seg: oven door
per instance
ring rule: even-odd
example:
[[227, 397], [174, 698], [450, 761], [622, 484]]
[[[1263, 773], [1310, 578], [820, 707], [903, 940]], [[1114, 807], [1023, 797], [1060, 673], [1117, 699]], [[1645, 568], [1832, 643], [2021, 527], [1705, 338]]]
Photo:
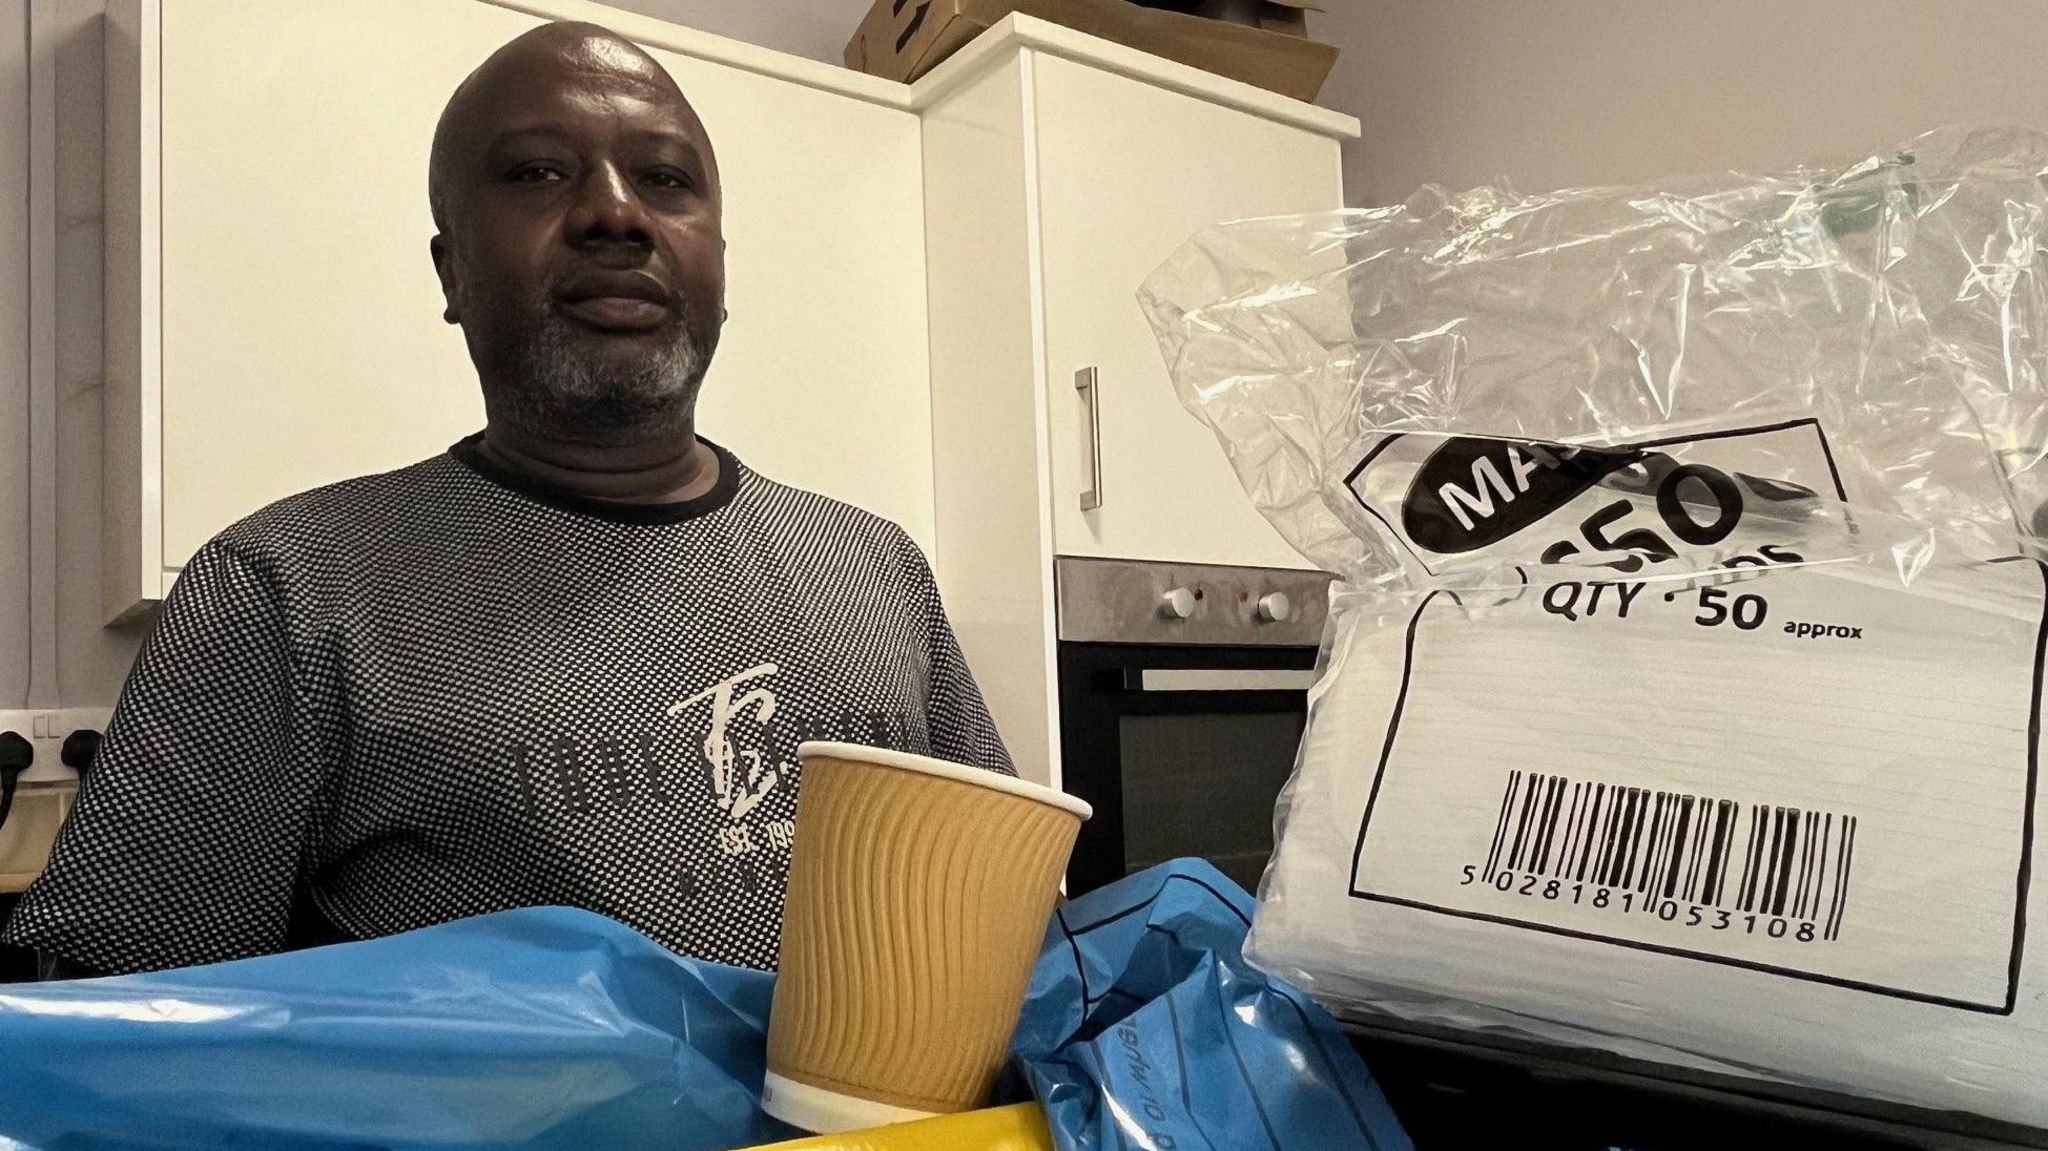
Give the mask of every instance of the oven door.
[[1306, 694], [1313, 677], [1315, 648], [1142, 647], [1072, 643], [1059, 646], [1063, 778], [1066, 789], [1094, 806], [1095, 816], [1081, 828], [1068, 874], [1070, 894], [1080, 894], [1170, 858], [1201, 857], [1254, 893], [1271, 852], [1274, 802], [1291, 772], [1306, 716]]

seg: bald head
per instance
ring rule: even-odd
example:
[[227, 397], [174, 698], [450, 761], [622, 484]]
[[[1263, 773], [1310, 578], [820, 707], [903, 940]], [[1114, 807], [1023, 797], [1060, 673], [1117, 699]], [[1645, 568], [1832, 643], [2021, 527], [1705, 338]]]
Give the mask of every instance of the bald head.
[[536, 28], [500, 48], [459, 85], [438, 122], [430, 164], [430, 200], [437, 231], [430, 244], [449, 322], [461, 325], [482, 384], [490, 423], [520, 427], [531, 440], [592, 445], [690, 437], [696, 389], [715, 349], [723, 320], [724, 258], [721, 193], [714, 157], [703, 125], [669, 74], [637, 46], [593, 24], [561, 23]]
[[488, 143], [498, 118], [494, 114], [515, 94], [531, 93], [536, 85], [581, 89], [593, 94], [609, 93], [670, 105], [702, 142], [705, 163], [715, 171], [709, 140], [695, 112], [670, 74], [639, 46], [601, 26], [582, 22], [557, 22], [539, 26], [503, 45], [459, 84], [439, 117], [430, 153], [429, 202], [436, 229], [446, 232], [458, 168], [467, 166]]

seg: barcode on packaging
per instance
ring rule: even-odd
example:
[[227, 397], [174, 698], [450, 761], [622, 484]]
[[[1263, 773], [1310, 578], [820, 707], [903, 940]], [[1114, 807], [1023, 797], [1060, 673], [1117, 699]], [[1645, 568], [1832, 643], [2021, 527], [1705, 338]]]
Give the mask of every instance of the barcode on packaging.
[[1482, 882], [1506, 894], [1523, 884], [1539, 899], [1591, 900], [1616, 913], [1649, 915], [1710, 930], [1739, 928], [1754, 932], [1760, 915], [1765, 936], [1811, 942], [1837, 939], [1847, 911], [1857, 816], [1754, 803], [1513, 770], [1508, 774], [1485, 859], [1466, 882]]

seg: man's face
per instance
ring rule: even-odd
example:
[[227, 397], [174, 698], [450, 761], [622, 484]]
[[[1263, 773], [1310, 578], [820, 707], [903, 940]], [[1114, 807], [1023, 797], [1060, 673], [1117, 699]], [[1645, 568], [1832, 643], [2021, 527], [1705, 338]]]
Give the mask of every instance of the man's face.
[[591, 444], [621, 444], [686, 425], [721, 326], [724, 272], [717, 173], [708, 140], [693, 112], [646, 60], [615, 42], [590, 39], [493, 62], [465, 103], [453, 136], [445, 199], [445, 230], [432, 247], [451, 319], [462, 324], [494, 420], [507, 420], [538, 436]]

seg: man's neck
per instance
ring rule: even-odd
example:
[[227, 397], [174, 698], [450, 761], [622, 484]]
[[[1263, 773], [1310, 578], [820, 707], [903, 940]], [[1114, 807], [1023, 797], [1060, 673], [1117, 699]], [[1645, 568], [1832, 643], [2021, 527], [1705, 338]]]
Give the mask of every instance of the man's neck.
[[710, 493], [719, 478], [720, 463], [715, 452], [695, 437], [693, 425], [640, 442], [614, 446], [598, 446], [553, 441], [493, 422], [486, 427], [480, 442], [481, 451], [500, 467], [548, 487], [591, 500], [638, 505], [674, 503], [696, 499]]

